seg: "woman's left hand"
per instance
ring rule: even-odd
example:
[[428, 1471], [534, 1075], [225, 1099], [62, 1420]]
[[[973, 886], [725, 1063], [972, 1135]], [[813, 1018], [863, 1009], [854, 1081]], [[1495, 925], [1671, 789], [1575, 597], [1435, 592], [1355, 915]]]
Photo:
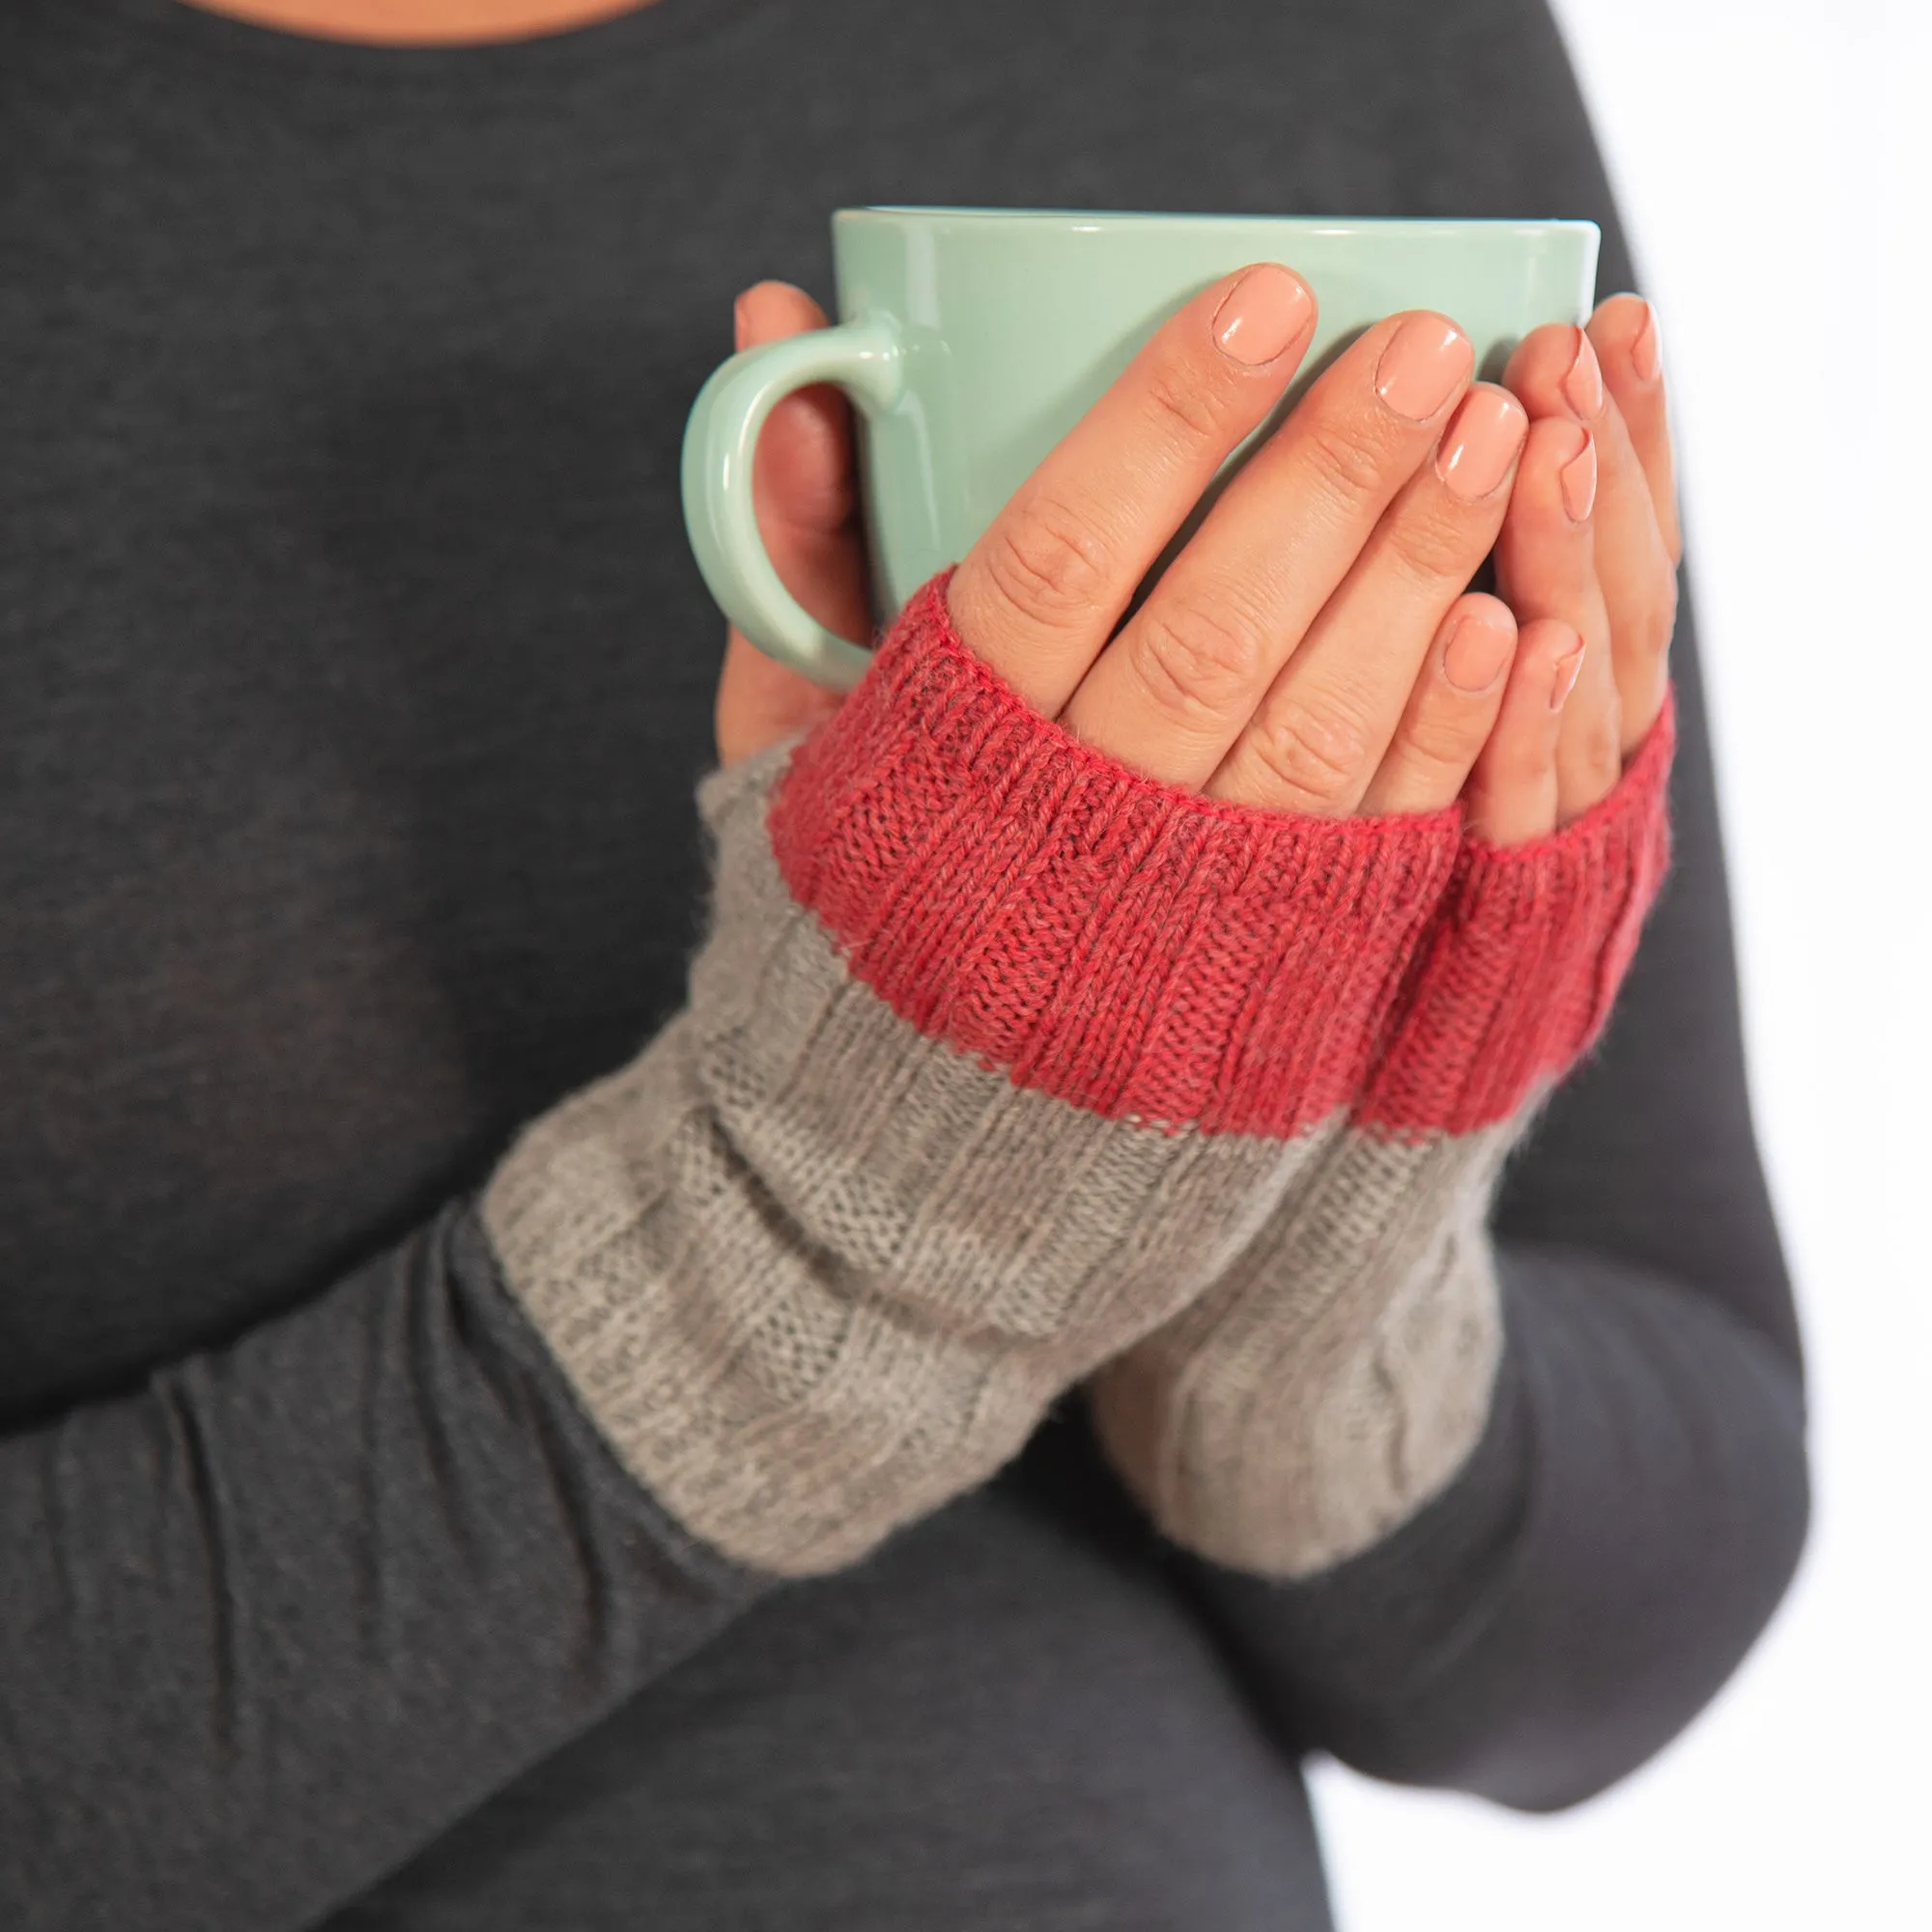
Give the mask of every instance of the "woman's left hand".
[[1495, 549], [1498, 593], [1524, 628], [1537, 618], [1557, 618], [1577, 630], [1586, 645], [1576, 689], [1565, 707], [1557, 748], [1557, 824], [1573, 819], [1606, 794], [1662, 707], [1668, 682], [1668, 648], [1675, 624], [1682, 546], [1657, 327], [1651, 305], [1634, 294], [1619, 294], [1600, 304], [1586, 327], [1549, 324], [1531, 332], [1513, 354], [1502, 382], [1522, 402], [1532, 421], [1520, 480]]

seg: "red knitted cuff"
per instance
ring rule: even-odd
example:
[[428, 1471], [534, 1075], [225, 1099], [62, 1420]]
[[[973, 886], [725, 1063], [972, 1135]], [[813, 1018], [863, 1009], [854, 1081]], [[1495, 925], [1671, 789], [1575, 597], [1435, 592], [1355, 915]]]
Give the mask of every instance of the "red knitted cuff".
[[1288, 1137], [1349, 1104], [1360, 1091], [1392, 1003], [1458, 863], [1460, 811], [1413, 817], [1330, 820], [1227, 806], [1155, 782], [1098, 753], [1030, 708], [957, 638], [945, 601], [951, 567], [910, 598], [860, 685], [832, 719], [804, 741], [775, 789], [769, 828], [788, 890], [830, 929], [853, 973], [923, 1035], [946, 1040], [1014, 1081], [1103, 1116], [1211, 1130]]
[[1674, 690], [1610, 794], [1553, 837], [1509, 848], [1468, 838], [1436, 924], [1420, 952], [1389, 1044], [1355, 1112], [1357, 1125], [1391, 1138], [1464, 1133], [1510, 1117], [1543, 1082], [1560, 1078], [1592, 1047], [1605, 1023], [1669, 863], [1667, 783], [1675, 744]]

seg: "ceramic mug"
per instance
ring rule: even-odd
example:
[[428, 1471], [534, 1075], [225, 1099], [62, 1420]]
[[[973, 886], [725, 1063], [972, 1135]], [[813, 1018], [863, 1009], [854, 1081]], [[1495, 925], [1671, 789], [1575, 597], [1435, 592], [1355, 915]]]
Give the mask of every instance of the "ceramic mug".
[[1600, 232], [1590, 220], [1343, 219], [1124, 212], [882, 206], [838, 210], [831, 221], [838, 319], [834, 327], [736, 353], [707, 379], [686, 422], [681, 486], [687, 529], [700, 570], [721, 610], [767, 655], [838, 690], [856, 683], [871, 654], [813, 620], [783, 587], [757, 531], [752, 487], [753, 448], [770, 409], [792, 389], [832, 381], [855, 405], [860, 488], [875, 611], [888, 619], [937, 571], [963, 558], [1009, 497], [1169, 316], [1211, 283], [1249, 262], [1279, 260], [1300, 272], [1318, 298], [1319, 324], [1294, 379], [1269, 416], [1235, 451], [1139, 588], [1143, 597], [1236, 469], [1333, 356], [1369, 327], [1399, 309], [1435, 308], [1458, 322], [1473, 340], [1479, 377], [1497, 381], [1515, 343], [1545, 322], [1584, 323], [1592, 309]]

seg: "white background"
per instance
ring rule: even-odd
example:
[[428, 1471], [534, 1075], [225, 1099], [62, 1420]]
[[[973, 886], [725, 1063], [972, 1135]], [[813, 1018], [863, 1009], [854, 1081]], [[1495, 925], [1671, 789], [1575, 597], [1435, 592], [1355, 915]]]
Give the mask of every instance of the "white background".
[[1343, 1932], [1694, 1932], [1932, 1929], [1932, 1469], [1922, 1419], [1932, 1408], [1932, 3], [1917, 0], [1555, 0], [1630, 235], [1639, 285], [1660, 309], [1739, 928], [1753, 1106], [1799, 1291], [1813, 1380], [1814, 1529], [1804, 1570], [1767, 1637], [1715, 1705], [1663, 1755], [1609, 1795], [1553, 1819], [1528, 1819], [1466, 1800], [1394, 1790], [1323, 1766], [1316, 1782]]

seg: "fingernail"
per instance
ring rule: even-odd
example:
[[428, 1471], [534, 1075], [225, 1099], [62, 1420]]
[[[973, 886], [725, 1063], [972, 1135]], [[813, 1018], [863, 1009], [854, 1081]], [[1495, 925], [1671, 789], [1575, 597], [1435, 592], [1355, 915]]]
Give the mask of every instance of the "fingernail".
[[1491, 388], [1473, 389], [1457, 412], [1436, 451], [1435, 466], [1439, 478], [1458, 498], [1473, 502], [1490, 495], [1503, 483], [1515, 464], [1526, 431], [1527, 417], [1520, 405], [1508, 393]]
[[1589, 420], [1600, 413], [1604, 406], [1605, 392], [1600, 363], [1586, 332], [1579, 327], [1577, 331], [1577, 345], [1574, 357], [1561, 384], [1565, 398], [1579, 416]]
[[1585, 429], [1582, 449], [1559, 470], [1560, 491], [1566, 513], [1573, 523], [1580, 525], [1589, 518], [1594, 504], [1598, 474], [1594, 440]]
[[1419, 423], [1432, 417], [1467, 380], [1473, 369], [1473, 351], [1467, 338], [1458, 327], [1434, 314], [1418, 314], [1406, 321], [1382, 353], [1376, 371], [1375, 390], [1393, 412]]
[[744, 298], [742, 295], [734, 300], [733, 319], [734, 349], [741, 351], [745, 348], [748, 329], [744, 304]]
[[1211, 324], [1218, 347], [1233, 360], [1246, 366], [1261, 366], [1277, 358], [1308, 329], [1315, 310], [1311, 295], [1300, 279], [1279, 264], [1262, 264], [1248, 270], [1221, 301]]
[[1646, 300], [1644, 320], [1631, 346], [1631, 358], [1639, 380], [1647, 384], [1655, 382], [1662, 372], [1661, 344], [1655, 307]]
[[1474, 694], [1490, 689], [1513, 656], [1514, 637], [1508, 628], [1493, 620], [1469, 614], [1460, 622], [1444, 649], [1443, 669], [1450, 684], [1463, 691]]
[[1557, 661], [1554, 669], [1549, 707], [1552, 712], [1560, 710], [1576, 685], [1587, 645], [1579, 641], [1576, 649]]

